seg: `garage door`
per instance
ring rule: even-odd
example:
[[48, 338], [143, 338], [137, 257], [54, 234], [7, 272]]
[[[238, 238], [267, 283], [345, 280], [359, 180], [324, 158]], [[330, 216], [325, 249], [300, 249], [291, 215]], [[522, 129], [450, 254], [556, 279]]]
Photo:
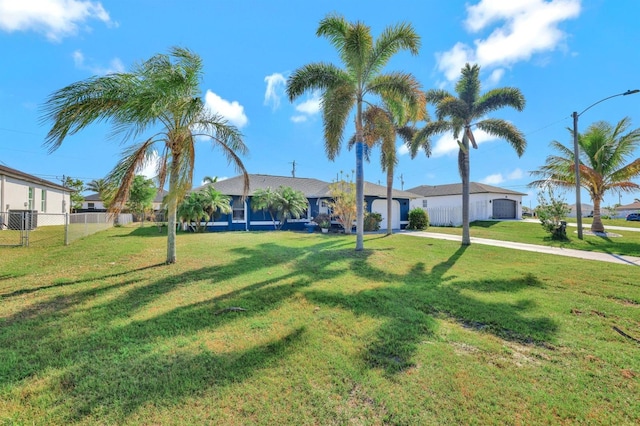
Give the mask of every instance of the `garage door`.
[[[381, 229], [386, 229], [387, 223], [387, 199], [378, 199], [373, 201], [372, 206], [372, 212], [380, 213], [382, 217], [382, 221], [380, 224]], [[400, 203], [396, 200], [392, 200], [392, 229], [400, 229]]]
[[516, 203], [514, 200], [502, 199], [494, 199], [492, 203], [493, 205], [493, 212], [492, 217], [495, 219], [516, 219]]

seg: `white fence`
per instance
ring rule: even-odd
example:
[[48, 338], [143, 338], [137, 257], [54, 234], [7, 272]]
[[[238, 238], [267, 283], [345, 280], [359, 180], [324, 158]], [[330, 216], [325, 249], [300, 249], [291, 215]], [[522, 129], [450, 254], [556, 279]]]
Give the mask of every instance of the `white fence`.
[[[429, 224], [435, 226], [462, 226], [462, 206], [451, 206], [449, 207], [439, 207], [425, 208], [429, 216]], [[484, 220], [489, 217], [489, 206], [487, 202], [483, 201], [477, 201], [470, 204], [469, 215], [469, 221]]]
[[90, 213], [56, 214], [25, 210], [15, 211], [0, 212], [0, 246], [59, 245], [66, 245], [81, 238], [112, 227], [116, 224], [123, 225], [133, 221], [131, 214], [121, 214], [117, 216], [112, 216], [105, 213]]

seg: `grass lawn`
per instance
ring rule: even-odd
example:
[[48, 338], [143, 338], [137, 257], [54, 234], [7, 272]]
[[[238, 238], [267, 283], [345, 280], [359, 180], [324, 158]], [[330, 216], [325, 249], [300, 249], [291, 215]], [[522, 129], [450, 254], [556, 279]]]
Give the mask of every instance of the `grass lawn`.
[[[558, 241], [550, 239], [550, 234], [543, 229], [540, 223], [513, 221], [480, 221], [472, 222], [470, 226], [470, 237], [484, 238], [575, 249], [620, 254], [640, 257], [640, 224], [636, 222], [619, 221], [605, 221], [605, 231], [609, 225], [625, 226], [639, 228], [638, 231], [624, 231], [610, 228], [608, 232], [620, 235], [619, 237], [601, 237], [584, 233], [583, 240], [578, 239], [576, 226], [567, 226], [568, 241]], [[426, 232], [444, 233], [458, 235], [462, 235], [462, 227], [429, 227]], [[589, 229], [590, 223], [584, 223], [584, 229]]]
[[478, 245], [465, 248], [454, 242], [399, 236], [367, 235], [363, 252], [354, 252], [355, 237], [291, 232], [178, 234], [178, 264], [163, 266], [167, 239], [154, 228], [122, 227], [94, 234], [65, 247], [0, 248], [0, 424], [186, 424], [263, 425], [422, 424], [638, 424], [640, 420], [640, 344], [615, 330], [640, 339], [640, 274], [636, 267], [529, 253]]

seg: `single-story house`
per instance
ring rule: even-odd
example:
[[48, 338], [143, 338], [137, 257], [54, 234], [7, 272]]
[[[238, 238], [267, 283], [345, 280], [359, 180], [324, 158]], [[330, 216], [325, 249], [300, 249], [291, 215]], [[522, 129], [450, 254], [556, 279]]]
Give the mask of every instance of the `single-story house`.
[[631, 213], [636, 213], [640, 212], [640, 202], [637, 202], [637, 201], [630, 204], [625, 205], [621, 205], [617, 207], [616, 208], [616, 212], [617, 212], [615, 216], [617, 218], [626, 218], [627, 215]]
[[[82, 208], [77, 211], [79, 212], [106, 212], [107, 210], [105, 206], [98, 193], [93, 193], [85, 196], [82, 204]], [[167, 191], [163, 190], [157, 191], [157, 193], [152, 203], [153, 209], [156, 213], [162, 210], [163, 197], [167, 195]]]
[[[303, 192], [309, 203], [309, 207], [306, 213], [300, 219], [289, 219], [283, 229], [294, 230], [303, 230], [306, 224], [320, 213], [330, 213], [328, 204], [331, 199], [329, 188], [330, 182], [309, 178], [289, 177], [258, 174], [249, 174], [250, 188], [247, 198], [243, 199], [243, 189], [244, 181], [242, 175], [212, 183], [215, 189], [232, 198], [231, 202], [233, 210], [231, 214], [221, 215], [208, 224], [207, 229], [214, 231], [241, 230], [270, 230], [274, 229], [274, 224], [268, 212], [263, 210], [253, 211], [251, 207], [252, 194], [257, 190], [270, 188], [274, 190], [281, 186], [288, 187]], [[364, 191], [366, 208], [366, 212], [379, 212], [383, 217], [382, 227], [386, 222], [386, 187], [365, 181]], [[404, 228], [408, 223], [408, 214], [411, 199], [417, 196], [406, 191], [393, 190], [393, 197], [392, 221], [394, 230]], [[192, 189], [198, 192], [203, 186]]]
[[[594, 206], [589, 204], [581, 203], [581, 213], [582, 217], [591, 217], [593, 216]], [[570, 204], [572, 205], [568, 205], [569, 211], [570, 210], [568, 214], [567, 213], [567, 217], [574, 218], [578, 217], [577, 216], [576, 211], [576, 204]], [[602, 209], [601, 208], [601, 213], [603, 213]]]
[[[421, 208], [427, 211], [429, 215], [430, 223], [442, 226], [458, 226], [462, 224], [462, 183], [440, 185], [423, 185], [406, 190], [417, 195], [411, 202], [411, 208]], [[522, 219], [522, 197], [528, 194], [475, 182], [470, 182], [470, 196], [469, 217], [470, 221], [494, 219]]]
[[32, 226], [37, 226], [37, 214], [49, 214], [46, 220], [41, 220], [39, 225], [53, 225], [64, 224], [64, 214], [69, 213], [70, 205], [70, 190], [63, 186], [0, 164], [0, 223], [8, 224], [9, 213], [27, 211], [35, 214]]

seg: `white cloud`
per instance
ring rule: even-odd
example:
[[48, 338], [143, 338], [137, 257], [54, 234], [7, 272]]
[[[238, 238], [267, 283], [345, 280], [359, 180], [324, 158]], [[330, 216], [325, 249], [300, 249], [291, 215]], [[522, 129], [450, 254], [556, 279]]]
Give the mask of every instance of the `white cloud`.
[[230, 122], [232, 124], [239, 128], [243, 127], [248, 123], [248, 119], [244, 112], [244, 107], [236, 101], [229, 102], [208, 89], [205, 96], [205, 104], [212, 112], [220, 115]]
[[401, 144], [397, 147], [397, 151], [400, 156], [409, 154], [410, 151], [406, 144]]
[[298, 123], [307, 121], [307, 116], [303, 115], [296, 115], [291, 117], [291, 121], [295, 123]]
[[[507, 67], [517, 62], [529, 60], [534, 54], [554, 50], [561, 46], [567, 35], [557, 27], [561, 22], [578, 17], [581, 8], [580, 0], [517, 0], [481, 0], [478, 4], [466, 6], [468, 15], [465, 24], [468, 31], [475, 33], [488, 29], [492, 26], [496, 26], [487, 37], [474, 40], [474, 48], [458, 41], [449, 51], [436, 54], [439, 70], [443, 72], [449, 81], [458, 80], [460, 71], [466, 62], [477, 63], [484, 68]], [[496, 82], [502, 74], [494, 74], [490, 80]]]
[[158, 153], [155, 150], [150, 157], [146, 159], [142, 167], [141, 167], [136, 170], [136, 174], [142, 175], [149, 179], [155, 179], [157, 176], [158, 165], [160, 160]]
[[96, 19], [108, 24], [112, 23], [109, 15], [100, 2], [81, 0], [39, 0], [35, 1], [15, 0], [0, 0], [0, 29], [7, 32], [22, 31], [33, 31], [44, 34], [51, 41], [58, 41], [67, 36], [75, 35], [81, 27], [86, 28], [85, 22], [90, 19]]
[[[452, 133], [444, 134], [432, 144], [432, 156], [435, 157], [457, 154], [459, 146]], [[478, 145], [496, 139], [496, 138], [479, 129], [474, 129], [473, 133], [475, 140]]]
[[125, 72], [125, 68], [122, 62], [119, 58], [115, 58], [110, 61], [109, 66], [105, 67], [93, 64], [88, 64], [85, 59], [84, 54], [80, 50], [76, 50], [72, 54], [75, 66], [79, 69], [87, 70], [96, 75], [103, 75], [113, 73]]
[[521, 169], [517, 168], [507, 175], [507, 179], [510, 180], [515, 180], [520, 179], [524, 176], [524, 172]]
[[316, 114], [320, 111], [321, 97], [319, 91], [314, 91], [311, 97], [305, 101], [295, 106], [296, 111], [301, 112], [308, 115], [312, 115]]
[[275, 73], [265, 77], [264, 80], [267, 84], [264, 99], [264, 105], [271, 105], [273, 110], [277, 109], [280, 105], [280, 100], [284, 93], [285, 88], [286, 84], [286, 79], [281, 73]]
[[488, 176], [481, 180], [481, 183], [493, 185], [496, 185], [506, 181], [501, 173], [496, 173], [498, 174], [493, 174]]
[[482, 183], [493, 185], [497, 185], [510, 180], [516, 180], [522, 178], [524, 174], [521, 169], [517, 168], [506, 175], [506, 178], [502, 173], [498, 173], [487, 176], [481, 180], [481, 184]]

